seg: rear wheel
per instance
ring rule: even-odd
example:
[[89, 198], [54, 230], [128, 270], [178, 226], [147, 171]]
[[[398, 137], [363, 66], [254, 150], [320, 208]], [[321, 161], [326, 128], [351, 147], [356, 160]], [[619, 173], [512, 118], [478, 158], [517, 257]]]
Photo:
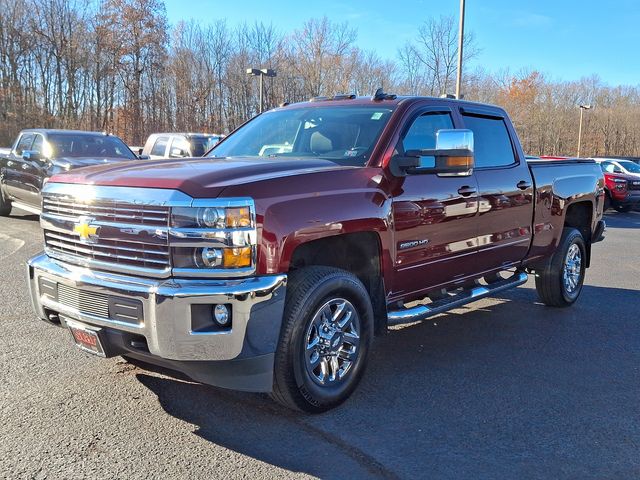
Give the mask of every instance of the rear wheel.
[[0, 188], [0, 216], [7, 216], [11, 213], [12, 207], [11, 202], [7, 199], [2, 190], [1, 185]]
[[326, 411], [344, 402], [355, 389], [363, 374], [373, 335], [373, 313], [370, 298], [364, 286], [357, 277], [348, 272], [336, 268], [318, 266], [304, 268], [290, 274], [282, 328], [274, 366], [274, 382], [272, 397], [281, 404], [293, 409], [314, 413]]
[[561, 307], [567, 307], [574, 303], [580, 295], [584, 281], [586, 266], [586, 246], [580, 231], [574, 228], [565, 228], [557, 249], [548, 263], [541, 269], [536, 271], [535, 281], [537, 292], [541, 301], [548, 306]]

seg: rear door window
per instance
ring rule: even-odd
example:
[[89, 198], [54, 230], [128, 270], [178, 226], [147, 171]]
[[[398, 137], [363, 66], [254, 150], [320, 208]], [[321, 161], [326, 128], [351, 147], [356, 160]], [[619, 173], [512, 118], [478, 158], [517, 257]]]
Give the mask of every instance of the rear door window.
[[504, 119], [500, 118], [463, 114], [464, 122], [466, 127], [474, 132], [474, 148], [475, 164], [476, 168], [482, 168], [501, 167], [513, 165], [516, 161], [512, 144]]
[[34, 141], [32, 146], [31, 149], [32, 150], [42, 155], [43, 151], [43, 136], [38, 134], [37, 134]]
[[159, 137], [156, 141], [150, 153], [150, 155], [159, 156], [165, 156], [165, 153], [168, 142], [168, 137]]

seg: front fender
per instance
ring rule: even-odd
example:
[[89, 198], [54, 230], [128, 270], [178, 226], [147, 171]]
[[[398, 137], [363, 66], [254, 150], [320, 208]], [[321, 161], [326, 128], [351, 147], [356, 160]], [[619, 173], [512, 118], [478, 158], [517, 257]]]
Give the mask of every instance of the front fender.
[[284, 199], [267, 207], [263, 215], [258, 271], [268, 274], [275, 272], [287, 272], [290, 267], [290, 261], [296, 248], [305, 243], [327, 237], [359, 232], [376, 232], [379, 236], [383, 252], [390, 249], [390, 229], [389, 225], [391, 202], [382, 192], [373, 190], [361, 190], [359, 191], [317, 193], [306, 197]]

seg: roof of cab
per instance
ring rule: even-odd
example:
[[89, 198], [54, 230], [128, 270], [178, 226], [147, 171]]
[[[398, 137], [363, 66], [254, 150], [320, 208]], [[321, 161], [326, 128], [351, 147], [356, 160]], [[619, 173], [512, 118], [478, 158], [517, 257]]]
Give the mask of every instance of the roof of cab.
[[106, 136], [111, 135], [105, 132], [89, 131], [77, 130], [57, 129], [35, 128], [30, 129], [24, 129], [20, 132], [25, 133], [39, 133], [44, 135], [51, 134], [74, 134], [78, 135], [101, 136]]
[[372, 96], [356, 96], [338, 95], [335, 97], [315, 97], [307, 101], [292, 103], [290, 104], [286, 103], [274, 109], [285, 108], [297, 108], [320, 105], [327, 105], [331, 106], [340, 105], [356, 105], [360, 106], [369, 105], [388, 105], [394, 107], [403, 104], [408, 104], [426, 101], [432, 101], [437, 104], [456, 104], [462, 106], [486, 108], [499, 111], [504, 112], [502, 108], [496, 105], [446, 97], [414, 96], [398, 96], [392, 95], [387, 98], [377, 100]]

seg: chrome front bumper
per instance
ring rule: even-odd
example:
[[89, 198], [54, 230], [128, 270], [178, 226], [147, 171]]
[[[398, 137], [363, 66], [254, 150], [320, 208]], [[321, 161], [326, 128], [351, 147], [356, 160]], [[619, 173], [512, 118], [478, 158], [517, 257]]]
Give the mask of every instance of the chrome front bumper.
[[[34, 310], [41, 319], [48, 320], [50, 312], [88, 324], [144, 337], [151, 355], [174, 361], [220, 361], [255, 357], [274, 353], [279, 335], [285, 300], [286, 275], [262, 276], [231, 280], [213, 279], [202, 280], [190, 279], [149, 279], [95, 271], [82, 267], [66, 264], [41, 254], [28, 261], [29, 287]], [[64, 305], [40, 290], [41, 278], [59, 285], [63, 285], [91, 295], [112, 296], [142, 303], [141, 321], [135, 324], [98, 316], [93, 313]], [[193, 305], [227, 304], [231, 306], [232, 324], [230, 329], [222, 331], [194, 331], [192, 321]]]

